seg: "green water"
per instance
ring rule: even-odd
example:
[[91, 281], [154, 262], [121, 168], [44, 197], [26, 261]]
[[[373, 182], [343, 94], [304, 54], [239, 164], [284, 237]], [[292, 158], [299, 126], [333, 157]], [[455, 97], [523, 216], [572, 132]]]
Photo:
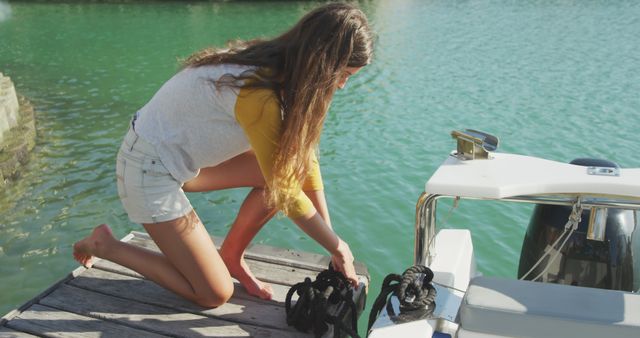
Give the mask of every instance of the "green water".
[[[565, 161], [585, 156], [610, 159], [625, 167], [639, 167], [638, 138], [640, 99], [640, 2], [632, 1], [446, 1], [375, 0], [361, 2], [378, 35], [375, 62], [349, 81], [346, 89], [336, 94], [321, 143], [321, 162], [333, 223], [338, 232], [349, 242], [357, 259], [367, 263], [373, 279], [370, 296], [376, 296], [383, 277], [411, 265], [415, 203], [427, 179], [454, 146], [448, 131], [458, 128], [477, 128], [501, 136], [501, 150]], [[38, 142], [23, 177], [1, 189], [0, 208], [0, 313], [4, 313], [28, 300], [78, 265], [71, 257], [71, 245], [99, 223], [110, 223], [118, 237], [142, 228], [129, 222], [115, 193], [114, 158], [130, 117], [177, 69], [177, 59], [197, 49], [233, 38], [249, 38], [280, 33], [312, 6], [313, 2], [261, 2], [209, 3], [78, 4], [0, 3], [0, 71], [12, 77], [19, 92], [29, 97], [37, 109]], [[479, 269], [486, 275], [515, 276], [522, 238], [528, 220], [529, 206], [464, 201], [445, 226], [472, 228]], [[224, 237], [247, 191], [241, 189], [189, 196], [212, 234]], [[260, 243], [322, 253], [321, 249], [284, 217], [270, 222], [255, 240]]]

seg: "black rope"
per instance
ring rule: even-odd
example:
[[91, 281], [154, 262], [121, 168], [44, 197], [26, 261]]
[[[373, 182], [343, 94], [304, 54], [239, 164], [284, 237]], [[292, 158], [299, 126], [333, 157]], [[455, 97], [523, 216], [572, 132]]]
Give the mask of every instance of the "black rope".
[[[329, 269], [320, 272], [313, 283], [308, 276], [303, 282], [293, 285], [287, 293], [285, 301], [285, 307], [288, 325], [293, 326], [298, 330], [304, 332], [312, 331], [317, 338], [328, 331], [330, 324], [334, 326], [334, 337], [339, 338], [342, 331], [355, 338], [360, 338], [357, 332], [357, 318], [356, 305], [353, 300], [353, 289], [342, 273], [335, 271], [330, 263]], [[339, 314], [333, 315], [328, 313], [329, 306], [344, 303]], [[344, 324], [341, 319], [351, 310], [351, 327]], [[292, 308], [291, 300], [294, 293], [298, 294], [298, 300]]]
[[[431, 284], [434, 274], [428, 267], [416, 265], [411, 267], [404, 272], [402, 276], [402, 280], [398, 286], [397, 295], [400, 301], [400, 307], [401, 311], [410, 311], [426, 307], [434, 303], [436, 295], [436, 290]], [[418, 274], [424, 274], [421, 281]]]
[[370, 312], [367, 333], [371, 328], [376, 319], [379, 315], [387, 301], [388, 296], [396, 290], [399, 284], [402, 279], [402, 276], [397, 274], [388, 274], [383, 281], [380, 292], [374, 303]]
[[428, 314], [432, 313], [435, 306], [436, 290], [431, 283], [433, 277], [433, 273], [427, 266], [416, 265], [407, 269], [402, 275], [394, 274], [387, 275], [384, 280], [380, 292], [373, 305], [370, 313], [367, 332], [369, 331], [387, 302], [390, 294], [394, 293], [398, 298], [400, 302], [400, 311], [404, 313], [421, 309], [426, 309]]

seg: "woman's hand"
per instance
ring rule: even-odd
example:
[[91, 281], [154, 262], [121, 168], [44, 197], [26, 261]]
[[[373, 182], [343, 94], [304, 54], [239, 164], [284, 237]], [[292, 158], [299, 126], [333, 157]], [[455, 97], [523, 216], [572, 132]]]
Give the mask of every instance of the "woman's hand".
[[354, 262], [354, 258], [348, 245], [348, 244], [341, 239], [339, 239], [338, 247], [335, 253], [331, 257], [333, 266], [336, 270], [344, 274], [346, 278], [353, 287], [357, 289], [358, 285], [358, 280], [353, 263]]
[[338, 237], [323, 219], [317, 211], [313, 210], [310, 214], [293, 220], [302, 230], [331, 253], [331, 260], [336, 271], [342, 272], [350, 284], [357, 288], [358, 282], [353, 263], [354, 259], [348, 244]]

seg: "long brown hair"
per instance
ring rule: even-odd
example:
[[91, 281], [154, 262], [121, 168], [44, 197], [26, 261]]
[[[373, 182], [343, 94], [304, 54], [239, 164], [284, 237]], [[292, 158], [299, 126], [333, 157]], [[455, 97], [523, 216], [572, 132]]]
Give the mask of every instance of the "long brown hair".
[[[246, 86], [272, 89], [280, 101], [283, 114], [283, 130], [274, 162], [273, 173], [267, 196], [268, 203], [287, 213], [294, 196], [292, 191], [287, 191], [286, 187], [299, 187], [306, 177], [312, 155], [318, 145], [324, 120], [337, 85], [346, 67], [361, 67], [371, 63], [373, 38], [366, 17], [356, 6], [344, 3], [331, 3], [319, 7], [306, 14], [288, 31], [271, 40], [235, 41], [226, 50], [206, 49], [189, 56], [184, 65], [188, 67], [225, 63], [257, 66], [256, 71], [244, 74], [234, 80], [252, 79]], [[238, 86], [239, 81], [234, 81], [234, 86]]]

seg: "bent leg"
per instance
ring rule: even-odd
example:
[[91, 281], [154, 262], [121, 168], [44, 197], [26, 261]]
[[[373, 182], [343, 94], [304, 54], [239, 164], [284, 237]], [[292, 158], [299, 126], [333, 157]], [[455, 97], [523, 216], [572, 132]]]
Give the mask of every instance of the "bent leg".
[[74, 244], [74, 255], [78, 261], [89, 266], [93, 255], [127, 267], [175, 293], [204, 307], [214, 307], [224, 304], [231, 296], [233, 292], [233, 283], [226, 267], [206, 230], [193, 210], [189, 215], [171, 221], [153, 224], [144, 224], [145, 228], [161, 250], [163, 254], [158, 253], [120, 241], [114, 238], [108, 226], [102, 225], [96, 227], [90, 236]]
[[220, 253], [228, 268], [232, 276], [240, 281], [248, 293], [263, 299], [271, 299], [273, 295], [271, 286], [262, 282], [255, 277], [244, 259], [244, 254], [247, 247], [260, 230], [275, 214], [276, 210], [266, 206], [263, 189], [253, 188], [249, 193], [245, 199], [236, 218], [221, 247]]
[[244, 251], [265, 223], [272, 218], [276, 211], [266, 206], [263, 187], [266, 185], [255, 156], [252, 152], [246, 152], [231, 159], [217, 166], [202, 169], [197, 177], [183, 185], [184, 191], [198, 192], [240, 187], [253, 187], [245, 199], [232, 226], [223, 243], [220, 253], [232, 276], [240, 281], [248, 293], [263, 299], [270, 299], [273, 293], [269, 285], [260, 281], [253, 275], [244, 259]]
[[233, 284], [229, 272], [221, 258], [209, 234], [196, 213], [192, 211], [189, 215], [173, 221], [151, 224], [143, 224], [146, 230], [163, 253], [167, 260], [175, 269], [175, 274], [170, 273], [158, 277], [163, 278], [162, 282], [168, 285], [175, 285], [180, 283], [180, 277], [187, 281], [198, 304], [208, 307], [218, 306], [224, 303], [233, 295]]

